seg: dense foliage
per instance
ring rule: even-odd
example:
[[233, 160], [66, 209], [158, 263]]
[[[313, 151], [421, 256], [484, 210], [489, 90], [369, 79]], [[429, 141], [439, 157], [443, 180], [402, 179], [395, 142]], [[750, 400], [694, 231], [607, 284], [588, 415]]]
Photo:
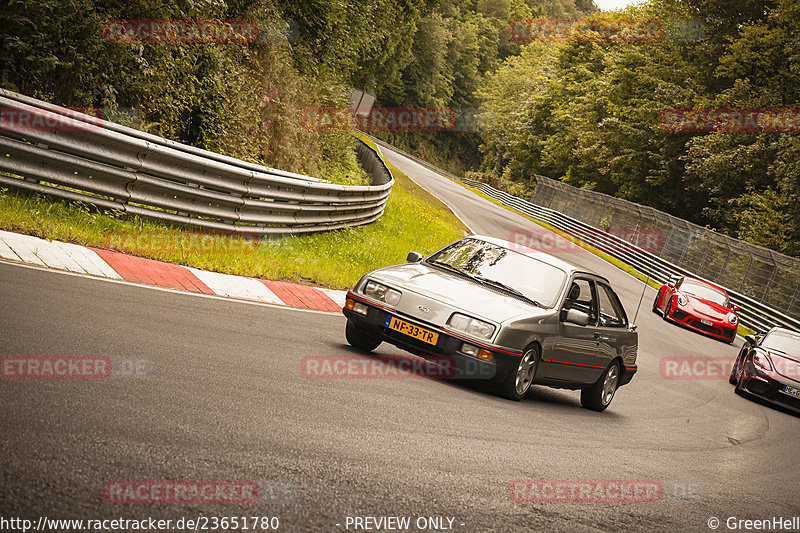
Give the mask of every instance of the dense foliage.
[[532, 174], [541, 174], [652, 206], [742, 239], [794, 255], [800, 254], [800, 134], [783, 132], [739, 133], [728, 132], [674, 133], [659, 128], [661, 110], [672, 108], [800, 108], [800, 5], [791, 0], [731, 2], [720, 0], [652, 0], [646, 5], [626, 10], [625, 14], [636, 17], [683, 17], [700, 21], [704, 34], [697, 40], [669, 40], [651, 43], [566, 42], [561, 44], [531, 43], [519, 57], [509, 58], [478, 90], [484, 104], [482, 140], [482, 177], [523, 195], [530, 190]]
[[[800, 108], [800, 5], [794, 0], [657, 0], [602, 17], [682, 18], [699, 22], [703, 34], [695, 39], [663, 39], [656, 42], [516, 42], [509, 35], [510, 21], [540, 17], [578, 18], [598, 15], [591, 0], [180, 0], [172, 3], [126, 2], [119, 0], [0, 0], [0, 85], [69, 106], [98, 107], [110, 117], [165, 136], [270, 165], [351, 182], [360, 179], [348, 133], [311, 131], [301, 124], [302, 109], [346, 105], [345, 88], [354, 87], [376, 94], [379, 107], [449, 107], [460, 114], [458, 131], [378, 134], [456, 172], [466, 171], [520, 195], [529, 194], [536, 173], [646, 204], [785, 253], [800, 255], [800, 136], [795, 133], [673, 133], [659, 127], [660, 112], [668, 108]], [[110, 19], [203, 19], [208, 18], [255, 20], [263, 30], [261, 39], [247, 44], [135, 44], [110, 42], [103, 38], [103, 26]]]
[[[324, 134], [299, 127], [302, 108], [346, 104], [339, 74], [322, 69], [306, 74], [294, 65], [302, 52], [291, 47], [292, 27], [282, 18], [280, 7], [264, 1], [230, 1], [127, 2], [123, 0], [0, 0], [0, 39], [0, 84], [6, 88], [72, 107], [100, 109], [105, 117], [160, 135], [216, 151], [277, 167], [326, 177], [341, 182], [361, 182], [365, 176], [356, 161], [351, 136], [343, 132]], [[108, 20], [253, 20], [260, 28], [256, 42], [193, 43], [189, 42], [114, 42], [103, 33]]]

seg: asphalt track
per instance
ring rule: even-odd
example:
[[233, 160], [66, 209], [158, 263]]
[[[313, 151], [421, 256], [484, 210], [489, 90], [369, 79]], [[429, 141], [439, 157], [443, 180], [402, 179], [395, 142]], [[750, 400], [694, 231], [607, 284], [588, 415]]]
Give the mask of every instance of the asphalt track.
[[[431, 379], [307, 379], [300, 373], [303, 356], [359, 356], [344, 343], [344, 317], [170, 292], [0, 263], [0, 355], [107, 355], [115, 361], [139, 361], [138, 374], [101, 380], [0, 380], [0, 517], [100, 519], [104, 518], [278, 516], [281, 531], [346, 531], [347, 516], [411, 516], [413, 525], [418, 517], [451, 517], [453, 531], [709, 531], [709, 517], [725, 520], [800, 516], [800, 418], [737, 396], [725, 379], [664, 379], [658, 364], [663, 357], [735, 356], [742, 340], [730, 346], [665, 323], [649, 310], [656, 291], [647, 289], [637, 321], [640, 335], [639, 372], [631, 384], [620, 389], [610, 408], [601, 414], [581, 409], [578, 393], [535, 387], [521, 403], [490, 396], [481, 384]], [[103, 485], [113, 480], [254, 480], [261, 483], [262, 498], [250, 505], [117, 505], [104, 502]], [[516, 480], [656, 480], [664, 489], [664, 498], [646, 503], [516, 503], [509, 496], [509, 483]], [[387, 150], [385, 154], [395, 165], [454, 209], [474, 231], [505, 239], [514, 231], [540, 227]], [[644, 284], [589, 253], [575, 252], [560, 255], [609, 278], [633, 317]], [[403, 355], [401, 351], [382, 344], [379, 355]]]

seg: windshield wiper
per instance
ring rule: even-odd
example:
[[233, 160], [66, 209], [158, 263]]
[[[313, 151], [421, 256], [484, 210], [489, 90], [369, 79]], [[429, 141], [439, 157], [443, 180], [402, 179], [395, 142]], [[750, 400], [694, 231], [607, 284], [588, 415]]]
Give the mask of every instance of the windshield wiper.
[[476, 281], [480, 281], [476, 277], [465, 270], [459, 268], [449, 264], [436, 260], [432, 261], [429, 261], [429, 263], [446, 269], [461, 275], [467, 277]]
[[538, 307], [547, 309], [541, 303], [528, 297], [518, 290], [503, 283], [498, 281], [469, 273], [465, 270], [443, 262], [434, 260], [429, 262], [429, 263], [457, 273], [484, 285], [491, 285], [514, 295]]
[[530, 298], [524, 294], [520, 291], [510, 286], [496, 280], [487, 278], [480, 276], [472, 276], [477, 280], [482, 283], [491, 285], [511, 293], [518, 297], [519, 297], [540, 308], [545, 308], [541, 303], [536, 300]]

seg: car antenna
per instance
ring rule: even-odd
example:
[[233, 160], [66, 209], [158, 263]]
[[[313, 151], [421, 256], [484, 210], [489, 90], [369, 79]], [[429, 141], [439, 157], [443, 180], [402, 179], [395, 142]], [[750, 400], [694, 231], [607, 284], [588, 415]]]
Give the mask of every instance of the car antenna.
[[649, 285], [650, 277], [648, 272], [647, 277], [647, 279], [644, 285], [637, 308], [634, 318], [633, 324], [635, 327], [638, 316], [638, 315], [643, 299], [646, 289]]

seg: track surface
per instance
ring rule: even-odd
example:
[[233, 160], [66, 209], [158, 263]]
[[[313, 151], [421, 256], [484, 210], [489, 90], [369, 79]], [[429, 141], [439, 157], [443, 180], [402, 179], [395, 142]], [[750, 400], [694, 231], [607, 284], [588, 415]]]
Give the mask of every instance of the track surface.
[[[146, 361], [147, 376], [101, 380], [0, 381], [1, 517], [66, 518], [241, 516], [279, 516], [282, 531], [344, 531], [347, 516], [449, 516], [456, 531], [709, 531], [706, 520], [731, 516], [750, 519], [800, 516], [800, 418], [736, 396], [726, 380], [666, 380], [659, 373], [659, 360], [666, 356], [735, 356], [742, 341], [730, 346], [665, 323], [649, 310], [656, 291], [647, 288], [638, 321], [640, 335], [639, 372], [631, 384], [620, 389], [609, 410], [599, 415], [581, 408], [578, 393], [536, 387], [518, 404], [488, 395], [481, 385], [426, 379], [309, 380], [301, 376], [301, 358], [311, 355], [357, 355], [344, 344], [344, 317], [177, 294], [0, 263], [0, 355], [101, 355]], [[102, 500], [106, 481], [125, 480], [255, 480], [282, 487], [278, 503], [264, 500], [250, 505], [109, 505]], [[630, 504], [523, 504], [508, 499], [511, 480], [526, 479], [637, 479], [662, 481], [666, 493], [663, 502]], [[418, 183], [448, 203], [474, 231], [506, 239], [515, 230], [540, 227], [385, 149], [388, 158]], [[609, 277], [630, 315], [634, 314], [644, 284], [588, 253], [570, 253], [562, 257]], [[391, 346], [381, 345], [379, 354], [403, 354]]]

